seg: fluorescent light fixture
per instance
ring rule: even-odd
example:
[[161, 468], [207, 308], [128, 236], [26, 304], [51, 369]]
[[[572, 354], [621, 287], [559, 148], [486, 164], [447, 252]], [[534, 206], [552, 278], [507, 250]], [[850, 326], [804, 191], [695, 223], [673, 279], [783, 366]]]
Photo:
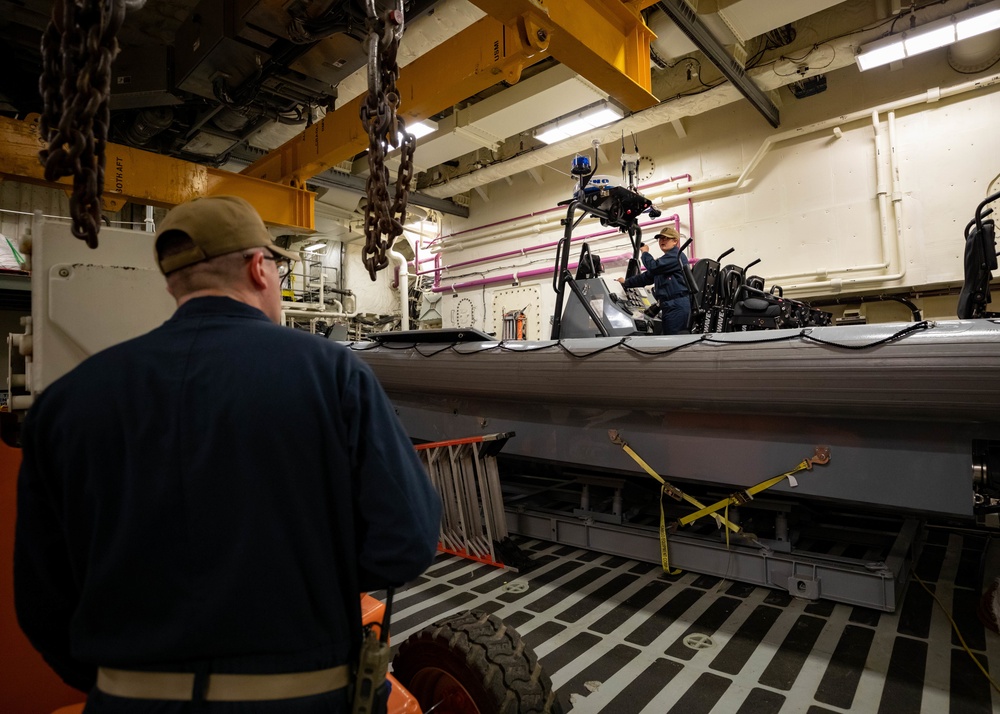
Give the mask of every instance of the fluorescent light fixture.
[[304, 247], [302, 250], [306, 252], [314, 252], [326, 247], [327, 244], [324, 242], [318, 242]]
[[423, 120], [418, 122], [408, 123], [407, 130], [418, 139], [433, 133], [438, 129], [437, 123], [430, 120]]
[[863, 71], [904, 59], [906, 55], [901, 37], [891, 37], [884, 40], [864, 46], [856, 57], [856, 61], [861, 71]]
[[553, 123], [542, 126], [535, 130], [535, 138], [544, 143], [549, 144], [607, 125], [618, 120], [623, 117], [623, 111], [608, 102], [603, 102], [586, 108], [574, 114], [563, 117]]
[[1000, 0], [995, 0], [942, 19], [919, 26], [901, 33], [880, 39], [861, 47], [856, 57], [857, 66], [862, 71], [894, 62], [945, 46], [964, 39], [1000, 28]]
[[903, 33], [906, 56], [911, 56], [949, 45], [956, 41], [955, 26], [950, 20], [946, 25], [923, 31], [919, 28], [911, 33]]
[[981, 6], [962, 14], [970, 16], [965, 19], [959, 19], [956, 23], [957, 39], [960, 40], [1000, 28], [1000, 6], [993, 10], [985, 6]]

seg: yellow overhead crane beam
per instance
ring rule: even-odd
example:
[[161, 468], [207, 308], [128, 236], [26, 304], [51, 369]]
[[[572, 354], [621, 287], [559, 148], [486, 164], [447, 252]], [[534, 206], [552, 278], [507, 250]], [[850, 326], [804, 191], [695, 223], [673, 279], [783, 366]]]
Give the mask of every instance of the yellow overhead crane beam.
[[[105, 150], [106, 162], [103, 202], [107, 210], [117, 211], [128, 201], [146, 205], [168, 208], [197, 196], [227, 194], [238, 195], [253, 203], [267, 224], [304, 232], [314, 232], [314, 210], [315, 194], [311, 192], [124, 146], [108, 143]], [[44, 146], [39, 136], [37, 119], [24, 121], [0, 117], [0, 178], [50, 187], [71, 189], [72, 177], [67, 177], [56, 183], [46, 181], [37, 153]]]
[[639, 111], [659, 103], [651, 93], [650, 44], [655, 35], [646, 25], [638, 11], [644, 4], [642, 0], [623, 2], [615, 0], [469, 0], [476, 6], [491, 16], [507, 23], [522, 19], [529, 32], [544, 32], [549, 38], [549, 53], [561, 63], [566, 65], [632, 111]]
[[[400, 69], [397, 87], [400, 97], [400, 114], [411, 123], [431, 116], [503, 80], [511, 84], [519, 80], [522, 69], [552, 55], [635, 112], [659, 102], [650, 91], [649, 44], [654, 35], [646, 26], [634, 5], [611, 0], [471, 0], [490, 15]], [[365, 98], [362, 94], [330, 113], [296, 137], [245, 169], [242, 174], [302, 187], [308, 179], [367, 149], [369, 140], [359, 118], [359, 109]]]
[[637, 12], [647, 9], [658, 2], [658, 0], [623, 0], [623, 4], [629, 6]]

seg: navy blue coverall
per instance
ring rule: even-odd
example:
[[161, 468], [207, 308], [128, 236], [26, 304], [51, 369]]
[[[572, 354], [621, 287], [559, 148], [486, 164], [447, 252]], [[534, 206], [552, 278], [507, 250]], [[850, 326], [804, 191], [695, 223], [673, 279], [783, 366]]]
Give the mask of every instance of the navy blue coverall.
[[86, 712], [184, 712], [290, 714], [349, 711], [346, 691], [272, 702], [165, 702], [114, 697], [94, 689], [97, 667], [174, 672], [267, 674], [318, 670], [348, 663], [357, 655], [361, 639], [360, 592], [401, 585], [422, 573], [433, 561], [439, 534], [440, 501], [373, 372], [340, 344], [276, 325], [256, 308], [225, 297], [199, 297], [184, 304], [158, 329], [95, 355], [45, 389], [28, 412], [23, 429], [23, 463], [19, 477], [15, 556], [15, 601], [20, 624], [34, 646], [69, 685], [91, 693]]
[[633, 288], [653, 284], [653, 296], [660, 306], [661, 331], [662, 335], [672, 335], [686, 332], [691, 312], [690, 301], [682, 267], [688, 265], [687, 258], [676, 245], [656, 260], [647, 252], [640, 253], [645, 271], [626, 279], [622, 284], [627, 288]]

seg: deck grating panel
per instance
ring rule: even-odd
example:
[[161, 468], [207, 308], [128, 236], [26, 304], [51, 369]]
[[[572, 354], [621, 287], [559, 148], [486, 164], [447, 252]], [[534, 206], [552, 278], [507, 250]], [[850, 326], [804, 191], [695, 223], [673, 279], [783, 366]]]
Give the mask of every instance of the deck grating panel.
[[[911, 579], [898, 612], [888, 613], [824, 601], [807, 602], [780, 591], [689, 573], [666, 577], [655, 565], [519, 537], [518, 544], [537, 564], [521, 574], [442, 554], [425, 575], [400, 590], [394, 604], [393, 645], [449, 613], [478, 608], [502, 617], [534, 649], [557, 689], [566, 711], [575, 714], [786, 714], [940, 712], [975, 714], [1000, 713], [1000, 698], [961, 648], [954, 646], [950, 623], [927, 592]], [[980, 566], [986, 538], [933, 529], [914, 570], [929, 585], [961, 627], [965, 638], [995, 679], [1000, 673], [1000, 637], [984, 629], [976, 617], [977, 590], [964, 586]], [[691, 649], [682, 643], [686, 634], [711, 637], [705, 649]]]

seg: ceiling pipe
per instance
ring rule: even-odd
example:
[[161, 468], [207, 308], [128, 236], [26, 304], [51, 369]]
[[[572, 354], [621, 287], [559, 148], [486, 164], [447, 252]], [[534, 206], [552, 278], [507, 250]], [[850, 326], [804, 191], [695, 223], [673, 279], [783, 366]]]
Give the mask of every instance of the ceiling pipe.
[[404, 331], [409, 330], [409, 279], [407, 263], [407, 259], [400, 253], [390, 248], [384, 253], [396, 266], [398, 270], [398, 288], [401, 304], [401, 324], [400, 329]]

